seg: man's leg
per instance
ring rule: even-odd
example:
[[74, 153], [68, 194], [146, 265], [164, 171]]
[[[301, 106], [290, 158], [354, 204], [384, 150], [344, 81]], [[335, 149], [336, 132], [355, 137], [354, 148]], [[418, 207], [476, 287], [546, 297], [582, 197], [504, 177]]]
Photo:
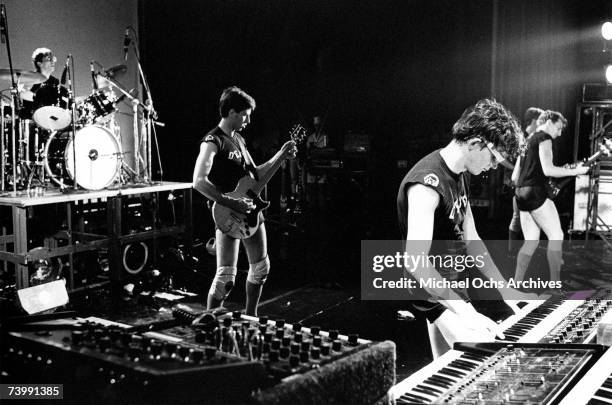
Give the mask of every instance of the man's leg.
[[239, 240], [233, 238], [223, 233], [217, 229], [215, 234], [216, 240], [216, 257], [217, 267], [216, 274], [212, 282], [207, 299], [207, 309], [216, 308], [222, 306], [234, 285], [237, 272], [237, 267]]
[[520, 211], [521, 227], [525, 240], [517, 255], [517, 261], [514, 279], [521, 282], [524, 278], [533, 255], [538, 245], [540, 236], [540, 229], [537, 224], [533, 219], [530, 212], [524, 211]]
[[265, 225], [262, 223], [254, 235], [247, 239], [243, 240], [250, 265], [246, 283], [246, 300], [245, 313], [248, 315], [257, 316], [257, 308], [261, 294], [263, 285], [267, 278], [269, 272], [270, 266], [267, 250], [267, 239]]
[[562, 257], [562, 246], [564, 237], [557, 209], [553, 201], [547, 199], [543, 205], [531, 213], [534, 220], [547, 236], [548, 240], [547, 251], [547, 257], [549, 265], [550, 279], [554, 281], [560, 280], [560, 276], [561, 266], [563, 262]]

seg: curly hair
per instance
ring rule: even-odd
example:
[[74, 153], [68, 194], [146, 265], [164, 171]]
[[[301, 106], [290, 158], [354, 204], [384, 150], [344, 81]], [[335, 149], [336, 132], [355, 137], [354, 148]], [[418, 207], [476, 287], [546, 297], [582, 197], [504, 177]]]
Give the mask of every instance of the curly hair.
[[452, 131], [453, 139], [460, 143], [464, 143], [473, 138], [480, 138], [485, 144], [491, 142], [495, 148], [509, 156], [517, 156], [520, 140], [523, 135], [519, 122], [515, 116], [500, 103], [493, 99], [486, 98], [479, 101], [474, 105], [467, 108], [453, 126]]
[[226, 118], [232, 108], [236, 112], [240, 112], [250, 108], [250, 109], [254, 110], [256, 106], [255, 100], [243, 90], [235, 86], [230, 86], [223, 91], [219, 101], [219, 111], [222, 118]]

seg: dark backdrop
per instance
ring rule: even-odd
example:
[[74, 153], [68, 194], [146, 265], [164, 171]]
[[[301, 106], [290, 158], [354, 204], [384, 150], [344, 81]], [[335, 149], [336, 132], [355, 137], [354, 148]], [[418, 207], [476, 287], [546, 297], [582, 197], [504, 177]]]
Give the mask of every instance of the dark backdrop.
[[[585, 62], [576, 57], [584, 48], [584, 42], [570, 40], [597, 19], [605, 2], [597, 0], [587, 7], [576, 1], [524, 1], [498, 2], [497, 36], [492, 36], [494, 0], [389, 1], [311, 0], [185, 0], [178, 2], [146, 0], [139, 5], [142, 56], [161, 120], [168, 125], [158, 133], [166, 180], [190, 181], [200, 137], [218, 122], [217, 102], [222, 88], [237, 84], [256, 98], [258, 106], [246, 135], [251, 138], [277, 131], [285, 134], [293, 123], [309, 124], [313, 114], [328, 115], [326, 124], [333, 143], [338, 147], [349, 130], [370, 134], [372, 138], [369, 203], [369, 237], [395, 237], [395, 192], [406, 169], [397, 167], [397, 160], [406, 160], [409, 166], [428, 152], [448, 142], [450, 128], [463, 109], [480, 98], [494, 93], [502, 103], [507, 101], [520, 117], [525, 106], [545, 102], [571, 116]], [[563, 41], [562, 54], [548, 64], [526, 64], [532, 52]], [[521, 84], [548, 74], [553, 71], [553, 78], [539, 88]], [[559, 63], [573, 75], [561, 82]], [[492, 83], [492, 63], [496, 65], [496, 76]], [[535, 33], [552, 39], [543, 42]]]

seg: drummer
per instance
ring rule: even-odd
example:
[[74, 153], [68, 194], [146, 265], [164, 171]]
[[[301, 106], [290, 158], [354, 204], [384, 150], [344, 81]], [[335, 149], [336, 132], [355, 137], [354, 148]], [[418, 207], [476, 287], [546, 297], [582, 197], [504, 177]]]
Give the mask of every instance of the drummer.
[[[60, 83], [58, 79], [51, 75], [55, 70], [57, 59], [49, 48], [37, 48], [32, 55], [32, 62], [36, 71], [46, 77], [46, 81], [45, 82], [34, 85], [28, 90], [20, 86], [20, 95], [21, 99], [27, 102], [32, 102], [34, 98], [34, 95], [41, 86], [48, 85], [58, 86]], [[27, 103], [24, 103], [25, 110], [28, 110]]]

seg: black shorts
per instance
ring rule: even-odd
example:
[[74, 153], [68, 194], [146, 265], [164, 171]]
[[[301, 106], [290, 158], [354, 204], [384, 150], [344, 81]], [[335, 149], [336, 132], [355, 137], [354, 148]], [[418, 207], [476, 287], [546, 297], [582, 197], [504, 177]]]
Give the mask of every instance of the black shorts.
[[542, 206], [548, 197], [546, 188], [543, 186], [524, 186], [516, 188], [515, 193], [517, 204], [520, 211], [526, 211], [530, 212]]

